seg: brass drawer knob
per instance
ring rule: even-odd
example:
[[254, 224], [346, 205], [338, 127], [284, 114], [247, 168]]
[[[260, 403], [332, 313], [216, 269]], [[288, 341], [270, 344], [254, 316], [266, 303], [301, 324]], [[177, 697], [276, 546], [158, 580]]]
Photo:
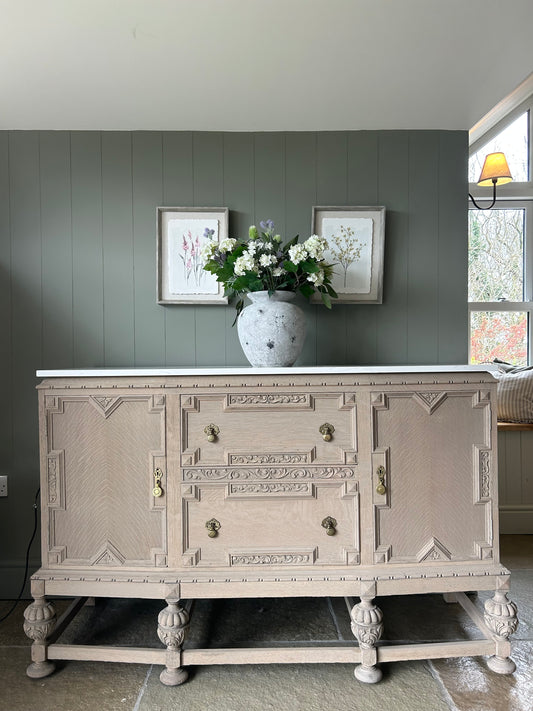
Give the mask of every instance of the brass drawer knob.
[[331, 440], [332, 438], [333, 433], [335, 430], [334, 426], [328, 423], [324, 423], [319, 427], [319, 431], [322, 435], [323, 439], [327, 442]]
[[219, 521], [214, 518], [208, 521], [207, 521], [205, 525], [208, 531], [208, 537], [213, 538], [218, 535], [218, 530], [222, 527]]
[[155, 485], [152, 491], [153, 496], [157, 498], [162, 496], [163, 492], [161, 485], [161, 480], [163, 476], [163, 471], [159, 468], [157, 468], [154, 473]]
[[337, 521], [333, 517], [327, 516], [322, 522], [321, 524], [326, 530], [327, 535], [331, 536], [335, 535], [336, 531]]
[[384, 482], [386, 471], [383, 466], [379, 466], [377, 470], [378, 481], [378, 485], [376, 488], [376, 492], [380, 495], [384, 495], [387, 490]]
[[214, 424], [209, 424], [204, 429], [204, 433], [207, 435], [207, 439], [210, 443], [216, 441], [217, 437], [220, 432], [220, 430], [218, 426]]

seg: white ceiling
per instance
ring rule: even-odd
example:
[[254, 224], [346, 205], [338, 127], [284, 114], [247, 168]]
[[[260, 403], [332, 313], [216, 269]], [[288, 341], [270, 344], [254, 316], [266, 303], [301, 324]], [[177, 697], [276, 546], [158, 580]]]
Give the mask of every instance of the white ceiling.
[[283, 130], [406, 129], [469, 129], [533, 71], [533, 0], [0, 0], [0, 129]]

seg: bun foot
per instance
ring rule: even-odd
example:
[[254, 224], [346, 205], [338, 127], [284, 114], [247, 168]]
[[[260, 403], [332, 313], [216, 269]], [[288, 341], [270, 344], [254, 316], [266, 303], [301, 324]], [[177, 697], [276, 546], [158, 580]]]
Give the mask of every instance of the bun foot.
[[181, 684], [185, 682], [188, 677], [188, 672], [184, 669], [180, 667], [176, 668], [164, 668], [160, 675], [160, 680], [164, 685], [171, 686], [176, 686]]
[[55, 669], [55, 664], [46, 660], [41, 662], [34, 662], [30, 664], [27, 668], [26, 672], [28, 677], [35, 679], [43, 678], [52, 674]]
[[488, 658], [487, 663], [488, 667], [493, 671], [499, 674], [512, 674], [516, 670], [516, 666], [512, 659], [508, 657], [499, 657], [495, 655]]
[[382, 672], [380, 668], [376, 666], [367, 667], [362, 665], [358, 665], [354, 670], [354, 674], [357, 679], [362, 682], [371, 684], [379, 682], [382, 678]]

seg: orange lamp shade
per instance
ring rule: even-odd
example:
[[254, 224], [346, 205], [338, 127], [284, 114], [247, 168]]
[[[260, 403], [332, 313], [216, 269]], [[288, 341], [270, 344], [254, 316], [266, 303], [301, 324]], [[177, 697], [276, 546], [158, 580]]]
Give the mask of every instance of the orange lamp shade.
[[502, 185], [512, 181], [512, 176], [506, 159], [504, 153], [500, 152], [496, 152], [487, 155], [485, 159], [481, 174], [477, 184], [481, 186]]

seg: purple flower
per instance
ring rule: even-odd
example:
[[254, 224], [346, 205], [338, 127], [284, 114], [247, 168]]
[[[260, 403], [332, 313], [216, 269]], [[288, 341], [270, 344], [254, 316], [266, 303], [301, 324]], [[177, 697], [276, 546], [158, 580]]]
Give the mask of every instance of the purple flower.
[[204, 233], [203, 237], [207, 239], [211, 239], [214, 234], [214, 229], [209, 229], [207, 226], [204, 231]]
[[274, 227], [274, 224], [272, 220], [269, 219], [265, 221], [261, 221], [260, 224], [261, 229], [267, 232], [273, 231]]

